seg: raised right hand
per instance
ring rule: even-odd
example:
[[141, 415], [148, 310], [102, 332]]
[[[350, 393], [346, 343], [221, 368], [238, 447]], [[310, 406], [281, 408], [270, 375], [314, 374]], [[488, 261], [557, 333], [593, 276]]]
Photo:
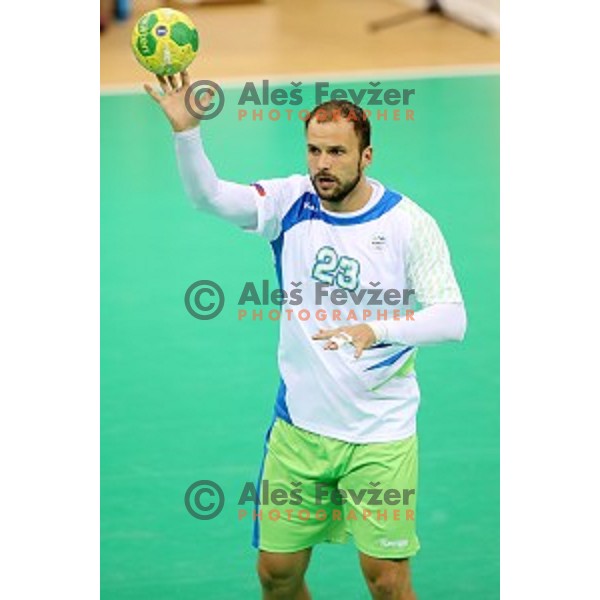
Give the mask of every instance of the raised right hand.
[[[174, 131], [180, 132], [192, 129], [199, 125], [199, 119], [189, 111], [186, 105], [185, 100], [186, 93], [190, 86], [189, 74], [186, 69], [178, 75], [165, 77], [157, 75], [157, 79], [162, 91], [162, 95], [149, 84], [144, 84], [144, 89], [159, 105], [168, 119]], [[212, 92], [205, 92], [200, 99], [200, 101], [194, 103], [194, 111], [201, 112], [201, 106], [208, 106]]]

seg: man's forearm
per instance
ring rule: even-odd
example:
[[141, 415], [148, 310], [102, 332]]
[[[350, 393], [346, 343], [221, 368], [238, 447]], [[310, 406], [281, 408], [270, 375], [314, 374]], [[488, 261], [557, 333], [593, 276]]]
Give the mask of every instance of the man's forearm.
[[182, 132], [174, 133], [176, 153], [180, 174], [186, 193], [190, 200], [197, 209], [219, 216], [239, 226], [246, 228], [255, 228], [257, 223], [257, 193], [249, 186], [220, 180], [204, 150], [200, 133], [200, 127]]
[[451, 341], [462, 341], [466, 331], [467, 321], [464, 303], [439, 303], [422, 309], [414, 313], [414, 320], [395, 320], [377, 321], [368, 323], [374, 331], [377, 342], [388, 342], [416, 346]]

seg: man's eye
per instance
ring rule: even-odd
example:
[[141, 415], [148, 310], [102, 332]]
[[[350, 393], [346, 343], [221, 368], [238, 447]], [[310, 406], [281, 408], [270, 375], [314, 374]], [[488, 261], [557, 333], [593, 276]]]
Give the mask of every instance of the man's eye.
[[335, 155], [339, 155], [343, 154], [343, 150], [341, 149], [334, 149], [330, 152]]

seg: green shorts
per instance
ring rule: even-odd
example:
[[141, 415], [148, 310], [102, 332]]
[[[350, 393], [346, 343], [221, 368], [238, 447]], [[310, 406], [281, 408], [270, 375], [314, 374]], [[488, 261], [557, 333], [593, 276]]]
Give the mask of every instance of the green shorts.
[[293, 552], [308, 548], [322, 542], [345, 543], [351, 534], [359, 551], [375, 558], [406, 558], [414, 555], [420, 547], [416, 533], [417, 467], [417, 435], [401, 441], [361, 444], [349, 443], [303, 430], [277, 418], [269, 436], [258, 490], [259, 502], [254, 511], [254, 546], [268, 552]]

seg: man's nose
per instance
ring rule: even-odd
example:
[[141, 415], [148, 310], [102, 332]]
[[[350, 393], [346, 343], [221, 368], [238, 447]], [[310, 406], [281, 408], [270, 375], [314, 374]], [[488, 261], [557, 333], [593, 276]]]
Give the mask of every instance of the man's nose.
[[318, 167], [319, 171], [328, 170], [331, 168], [332, 163], [331, 158], [328, 154], [324, 153], [320, 155], [318, 163]]

